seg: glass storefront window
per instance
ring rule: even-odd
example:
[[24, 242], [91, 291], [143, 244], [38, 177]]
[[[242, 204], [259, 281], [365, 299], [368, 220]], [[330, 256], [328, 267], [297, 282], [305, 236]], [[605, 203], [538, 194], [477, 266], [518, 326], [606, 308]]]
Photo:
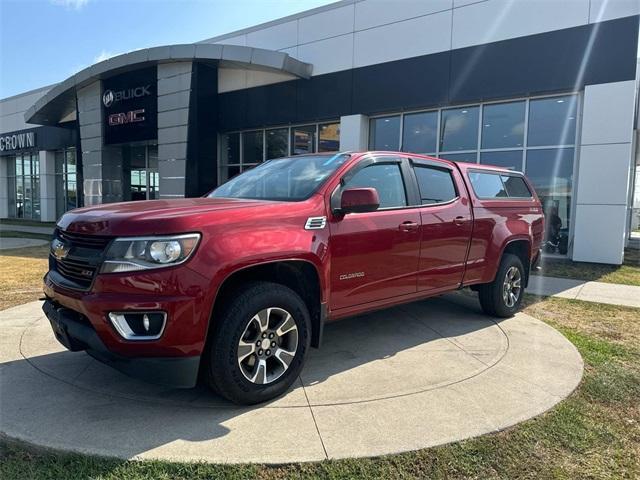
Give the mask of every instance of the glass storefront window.
[[328, 124], [319, 125], [319, 129], [318, 152], [335, 152], [339, 151], [340, 139], [340, 123], [332, 123]]
[[25, 153], [8, 158], [9, 166], [8, 171], [9, 193], [9, 216], [13, 218], [19, 218], [39, 220], [41, 215], [40, 198], [39, 157], [38, 153]]
[[240, 164], [240, 133], [232, 133], [228, 134], [222, 135], [221, 142], [222, 164]]
[[478, 106], [460, 108], [443, 110], [442, 114], [440, 140], [441, 144], [440, 151], [446, 151], [473, 150], [477, 149], [478, 135], [478, 122], [479, 108]]
[[480, 156], [480, 164], [492, 165], [517, 171], [522, 171], [523, 157], [523, 150], [513, 150], [511, 151], [500, 151], [482, 152]]
[[279, 128], [279, 129], [266, 130], [266, 160], [284, 157], [288, 155], [289, 148], [288, 141], [288, 128]]
[[436, 151], [438, 114], [437, 110], [432, 112], [427, 112], [408, 114], [404, 115], [402, 151], [423, 154]]
[[56, 194], [56, 213], [58, 218], [67, 211], [77, 208], [79, 205], [78, 201], [77, 176], [77, 167], [76, 152], [75, 148], [70, 148], [55, 152], [55, 172]]
[[528, 134], [528, 146], [571, 145], [575, 143], [576, 122], [577, 112], [577, 96], [571, 94], [570, 96], [556, 97], [541, 99], [535, 99], [530, 101], [529, 111]]
[[477, 163], [477, 154], [474, 152], [469, 152], [467, 153], [458, 153], [450, 154], [444, 153], [440, 154], [440, 158], [456, 162], [464, 162]]
[[558, 148], [554, 149], [538, 149], [528, 150], [526, 164], [526, 174], [533, 184], [542, 204], [547, 224], [545, 233], [549, 241], [560, 244], [566, 242], [571, 216], [571, 204], [573, 177], [574, 148]]
[[309, 126], [305, 126], [292, 128], [291, 140], [292, 146], [292, 155], [315, 153], [315, 145], [316, 125], [311, 125]]
[[524, 143], [524, 134], [525, 112], [526, 105], [524, 101], [519, 102], [514, 102], [498, 104], [491, 104], [483, 106], [482, 135], [482, 149], [499, 148], [522, 147]]
[[255, 164], [263, 162], [263, 131], [261, 131], [243, 132], [242, 136], [243, 154], [242, 164]]
[[370, 139], [369, 148], [372, 150], [387, 151], [395, 151], [399, 150], [400, 134], [400, 128], [401, 116], [395, 116], [370, 119]]

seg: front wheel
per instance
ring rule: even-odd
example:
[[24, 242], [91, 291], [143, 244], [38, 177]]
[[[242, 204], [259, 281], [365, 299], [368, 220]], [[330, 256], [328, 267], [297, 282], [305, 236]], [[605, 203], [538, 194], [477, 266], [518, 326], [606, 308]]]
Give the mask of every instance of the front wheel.
[[285, 392], [297, 378], [302, 368], [310, 342], [310, 318], [306, 305], [294, 291], [282, 285], [268, 282], [255, 282], [235, 291], [232, 299], [228, 300], [219, 317], [214, 319], [217, 324], [207, 353], [207, 381], [212, 388], [231, 401], [241, 404], [253, 404], [267, 401]]
[[519, 257], [512, 254], [504, 254], [497, 273], [495, 279], [492, 283], [481, 285], [479, 289], [479, 299], [483, 311], [489, 315], [501, 317], [509, 317], [514, 315], [520, 308], [524, 293], [524, 279], [525, 273], [523, 265]]

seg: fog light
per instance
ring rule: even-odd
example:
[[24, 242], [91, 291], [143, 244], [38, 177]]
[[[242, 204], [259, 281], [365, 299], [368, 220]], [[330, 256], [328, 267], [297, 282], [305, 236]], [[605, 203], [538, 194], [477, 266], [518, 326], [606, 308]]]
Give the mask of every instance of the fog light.
[[108, 316], [112, 324], [116, 330], [124, 339], [140, 341], [145, 340], [154, 340], [160, 338], [164, 330], [167, 316], [165, 312], [154, 311], [156, 312], [110, 312]]

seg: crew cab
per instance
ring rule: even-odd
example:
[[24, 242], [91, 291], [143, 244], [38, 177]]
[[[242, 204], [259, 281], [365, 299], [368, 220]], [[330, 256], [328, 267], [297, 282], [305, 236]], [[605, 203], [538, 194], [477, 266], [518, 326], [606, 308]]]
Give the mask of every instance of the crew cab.
[[51, 243], [50, 268], [44, 279], [45, 311], [57, 339], [69, 350], [82, 351], [128, 374], [176, 387], [193, 387], [199, 379], [228, 399], [242, 405], [263, 402], [284, 393], [300, 374], [309, 348], [320, 346], [324, 324], [347, 317], [468, 287], [478, 292], [481, 307], [489, 316], [508, 317], [518, 312], [531, 271], [538, 262], [544, 227], [543, 209], [533, 188], [523, 174], [491, 166], [460, 163], [418, 155], [394, 152], [350, 152], [312, 155], [270, 160], [233, 178], [203, 197], [107, 204], [74, 210], [61, 216]]

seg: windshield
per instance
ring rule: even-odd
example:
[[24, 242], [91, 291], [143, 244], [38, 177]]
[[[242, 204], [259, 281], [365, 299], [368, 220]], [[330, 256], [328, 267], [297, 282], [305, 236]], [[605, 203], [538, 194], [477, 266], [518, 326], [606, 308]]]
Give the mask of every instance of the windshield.
[[240, 198], [291, 201], [303, 200], [311, 196], [330, 175], [349, 158], [349, 154], [305, 156], [276, 159], [268, 161], [233, 178], [210, 193], [209, 197]]

